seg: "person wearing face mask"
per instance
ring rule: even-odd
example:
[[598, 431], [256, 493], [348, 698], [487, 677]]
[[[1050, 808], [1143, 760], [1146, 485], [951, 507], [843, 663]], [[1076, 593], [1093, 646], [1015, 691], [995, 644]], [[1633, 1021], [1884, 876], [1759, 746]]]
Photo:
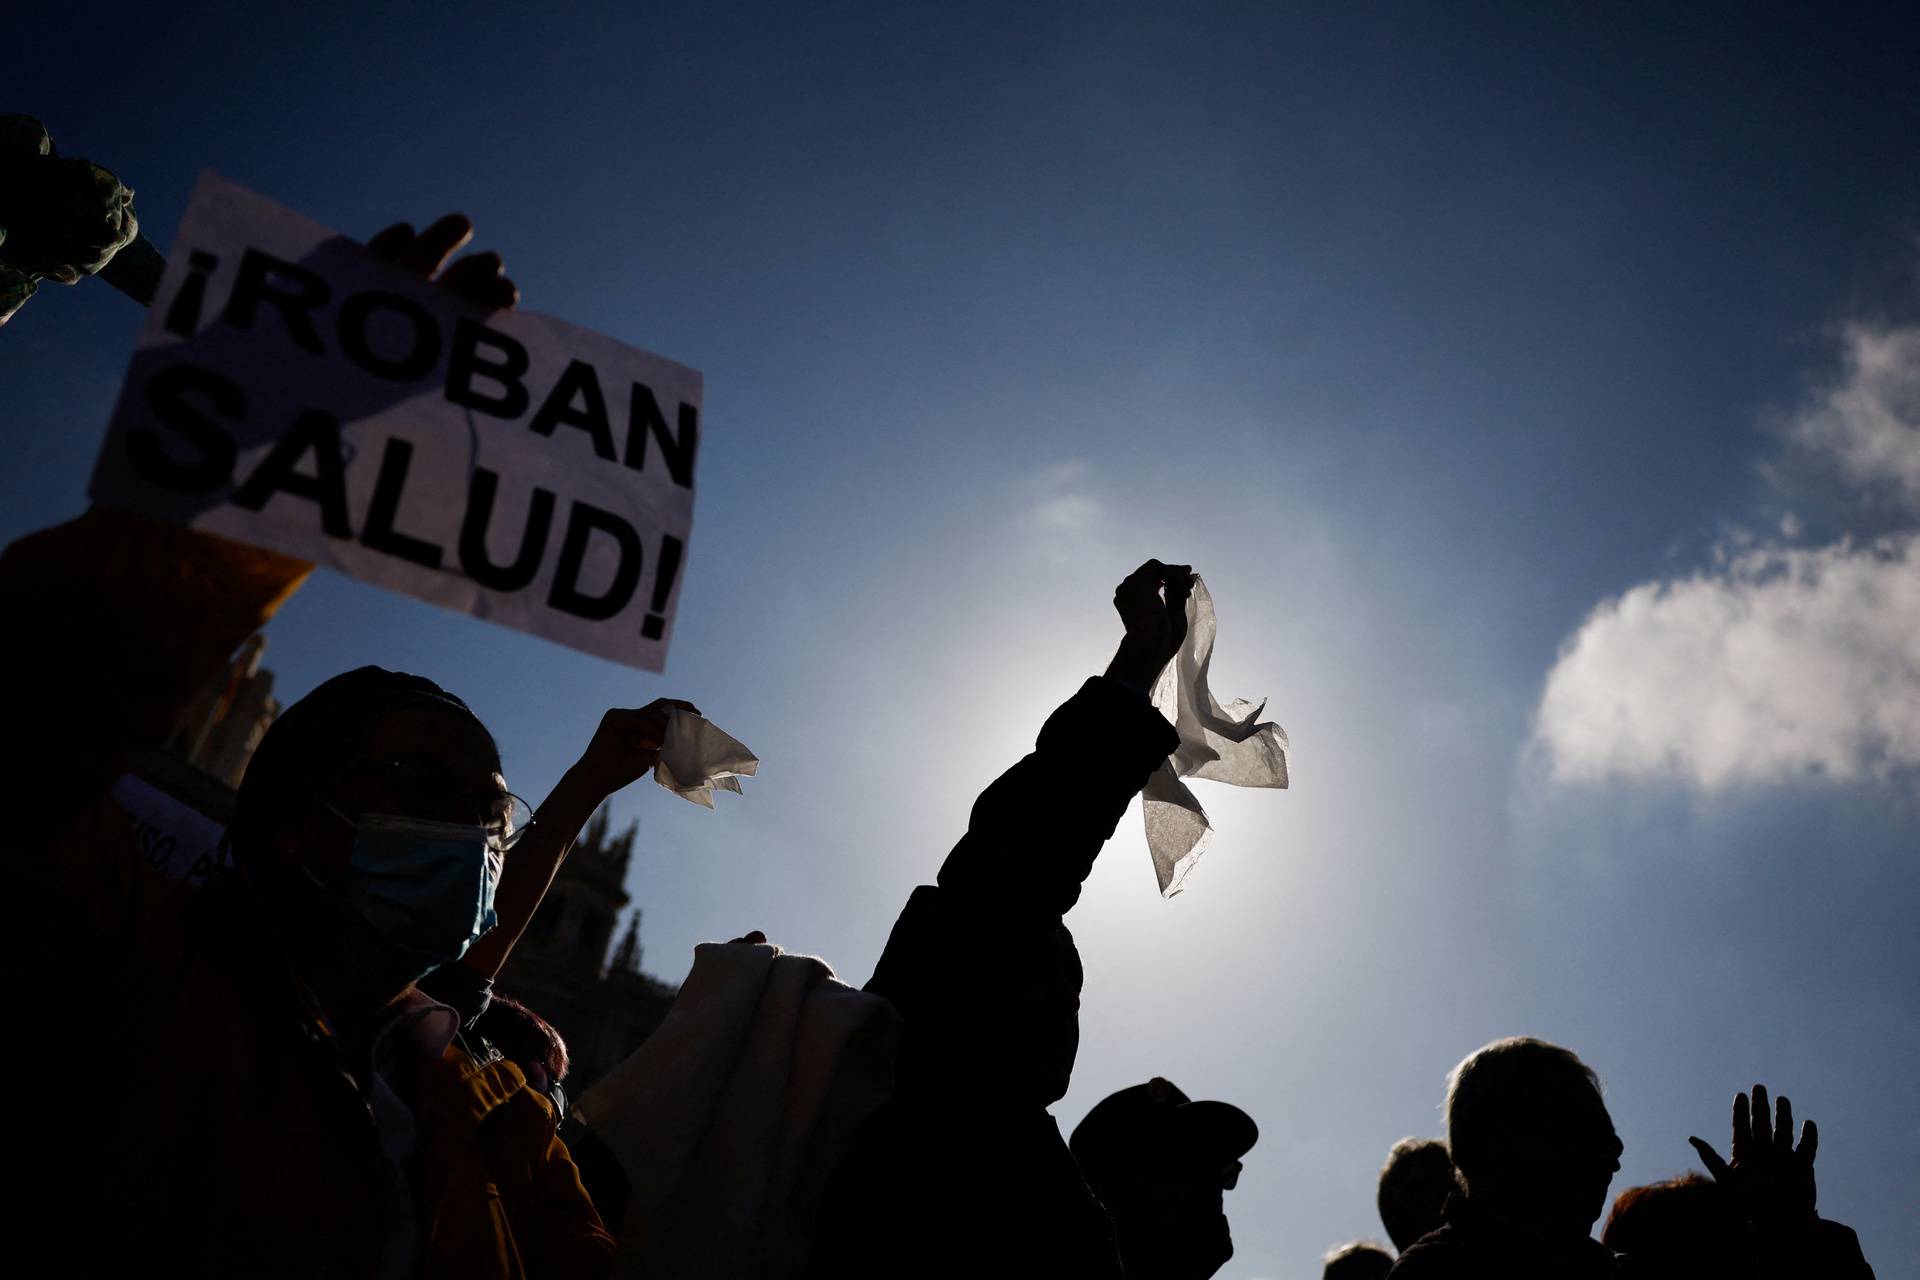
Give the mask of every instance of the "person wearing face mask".
[[[91, 929], [65, 929], [92, 1032], [70, 1037], [84, 1063], [103, 1064], [114, 1045], [148, 1046], [139, 1091], [100, 1089], [116, 1101], [78, 1179], [135, 1229], [93, 1240], [109, 1260], [132, 1241], [190, 1265], [194, 1273], [407, 1276], [453, 1269], [467, 1275], [601, 1275], [614, 1248], [556, 1131], [555, 1107], [513, 1062], [476, 1052], [457, 1011], [420, 992], [427, 971], [459, 963], [494, 925], [500, 872], [526, 832], [525, 806], [506, 790], [492, 738], [461, 701], [424, 678], [367, 667], [331, 679], [285, 711], [263, 739], [237, 795], [232, 835], [234, 868], [193, 893], [155, 876], [88, 821], [50, 848], [53, 865], [92, 875]], [[632, 732], [623, 770], [636, 778], [652, 758], [667, 717], [664, 703], [646, 711], [654, 728]], [[575, 771], [608, 777], [591, 751]]]
[[[420, 991], [429, 970], [469, 966], [481, 995], [577, 831], [601, 799], [652, 767], [674, 702], [611, 712], [530, 826], [528, 807], [508, 791], [493, 738], [461, 700], [422, 677], [367, 667], [330, 679], [284, 712], [263, 740], [238, 791], [231, 834], [234, 869], [194, 891], [149, 871], [108, 788], [137, 753], [161, 741], [191, 695], [302, 582], [310, 565], [193, 531], [101, 508], [13, 544], [0, 558], [0, 602], [14, 650], [0, 677], [12, 721], [6, 775], [24, 803], [11, 830], [14, 971], [39, 975], [22, 1009], [43, 1051], [60, 1057], [64, 1089], [55, 1103], [16, 1108], [15, 1150], [28, 1156], [18, 1217], [58, 1251], [48, 1260], [75, 1274], [116, 1274], [133, 1267], [208, 1276], [601, 1276], [615, 1245], [581, 1186], [547, 1098], [511, 1062], [475, 1049], [459, 1012]], [[457, 215], [416, 234], [400, 226], [377, 238], [389, 257], [431, 275], [471, 231]], [[475, 255], [440, 277], [484, 306], [512, 301], [495, 256]]]
[[[613, 1246], [556, 1134], [553, 1107], [512, 1062], [483, 1057], [454, 1009], [422, 993], [416, 983], [432, 968], [457, 963], [493, 925], [500, 870], [527, 828], [522, 805], [506, 790], [492, 738], [461, 701], [420, 677], [367, 667], [333, 678], [284, 712], [262, 741], [235, 800], [233, 874], [208, 883], [187, 905], [184, 931], [196, 1004], [227, 1004], [216, 1065], [226, 1119], [242, 1130], [208, 1143], [209, 1107], [142, 1108], [115, 1172], [126, 1195], [165, 1168], [191, 1170], [198, 1214], [176, 1204], [152, 1228], [216, 1272], [272, 1250], [274, 1240], [321, 1238], [340, 1251], [326, 1270], [402, 1276], [450, 1267], [481, 1274], [596, 1274]], [[320, 1184], [261, 1176], [291, 1147], [331, 1172]], [[166, 1036], [180, 1012], [143, 1000], [152, 1036]], [[267, 1107], [237, 1107], [266, 1081], [275, 1082]], [[226, 1185], [210, 1203], [203, 1188]]]

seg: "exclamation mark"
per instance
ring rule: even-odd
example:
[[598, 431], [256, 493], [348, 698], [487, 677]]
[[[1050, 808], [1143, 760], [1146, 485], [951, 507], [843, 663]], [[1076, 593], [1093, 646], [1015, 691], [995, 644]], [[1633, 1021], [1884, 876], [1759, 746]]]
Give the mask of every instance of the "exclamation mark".
[[182, 284], [167, 312], [164, 327], [170, 332], [183, 336], [192, 336], [198, 324], [205, 296], [207, 277], [218, 266], [218, 259], [210, 253], [194, 250], [189, 255], [189, 276]]
[[644, 620], [641, 629], [642, 637], [650, 640], [659, 640], [663, 635], [665, 623], [664, 613], [683, 557], [683, 543], [675, 537], [668, 535], [664, 538], [651, 599], [650, 611]]

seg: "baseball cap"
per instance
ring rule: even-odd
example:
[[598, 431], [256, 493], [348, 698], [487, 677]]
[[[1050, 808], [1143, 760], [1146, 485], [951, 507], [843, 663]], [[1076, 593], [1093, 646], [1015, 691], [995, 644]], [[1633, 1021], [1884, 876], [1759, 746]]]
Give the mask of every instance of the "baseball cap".
[[1138, 1181], [1149, 1176], [1220, 1177], [1222, 1188], [1231, 1188], [1237, 1180], [1241, 1157], [1257, 1142], [1258, 1128], [1247, 1113], [1230, 1103], [1208, 1100], [1194, 1101], [1166, 1078], [1158, 1077], [1113, 1093], [1092, 1108], [1073, 1131], [1068, 1145], [1091, 1183], [1110, 1184]]

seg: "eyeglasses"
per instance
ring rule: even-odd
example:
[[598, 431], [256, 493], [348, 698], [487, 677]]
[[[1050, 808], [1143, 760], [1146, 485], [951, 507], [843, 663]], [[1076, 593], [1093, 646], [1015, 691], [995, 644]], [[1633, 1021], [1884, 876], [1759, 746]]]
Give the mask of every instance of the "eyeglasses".
[[503, 855], [519, 841], [537, 820], [533, 805], [511, 791], [491, 790], [460, 804], [451, 800], [470, 786], [470, 775], [459, 775], [431, 756], [370, 761], [352, 771], [355, 775], [375, 777], [396, 796], [409, 815], [447, 820], [458, 814], [461, 821], [469, 821], [486, 828], [488, 849]]
[[487, 822], [489, 849], [503, 854], [512, 848], [527, 832], [537, 819], [533, 806], [523, 798], [511, 792], [497, 793], [492, 803], [492, 812]]

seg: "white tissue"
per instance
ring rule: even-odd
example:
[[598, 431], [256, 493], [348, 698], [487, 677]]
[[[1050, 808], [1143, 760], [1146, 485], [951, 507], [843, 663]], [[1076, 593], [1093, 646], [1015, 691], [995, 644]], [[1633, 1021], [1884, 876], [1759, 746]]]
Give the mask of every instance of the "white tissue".
[[1222, 708], [1208, 688], [1208, 673], [1217, 627], [1212, 600], [1203, 582], [1196, 575], [1187, 607], [1188, 630], [1182, 647], [1157, 679], [1150, 700], [1179, 733], [1180, 747], [1150, 777], [1142, 793], [1147, 842], [1162, 896], [1173, 897], [1210, 843], [1213, 828], [1198, 800], [1181, 780], [1192, 776], [1247, 787], [1287, 788], [1289, 777], [1289, 740], [1280, 725], [1258, 720], [1265, 707], [1239, 698]]
[[715, 789], [741, 794], [740, 777], [756, 775], [759, 760], [743, 745], [694, 712], [675, 709], [669, 718], [660, 756], [653, 773], [657, 783], [688, 800], [712, 809]]

